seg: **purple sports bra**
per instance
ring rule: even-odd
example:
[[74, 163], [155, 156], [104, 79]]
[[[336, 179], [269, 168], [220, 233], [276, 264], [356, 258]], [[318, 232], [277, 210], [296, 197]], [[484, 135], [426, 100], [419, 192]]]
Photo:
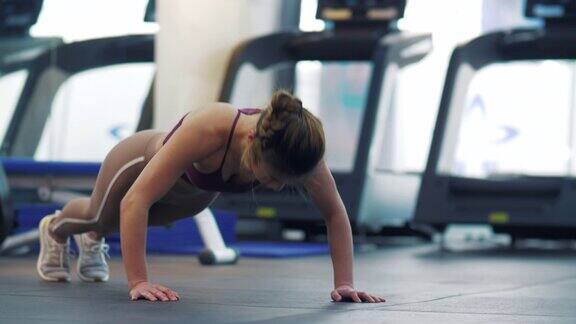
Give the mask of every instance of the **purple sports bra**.
[[[213, 172], [209, 173], [204, 173], [200, 172], [191, 164], [182, 176], [184, 180], [203, 190], [209, 191], [226, 192], [243, 192], [248, 191], [258, 184], [249, 183], [251, 184], [239, 185], [224, 181], [222, 177], [222, 170], [237, 123], [241, 114], [251, 115], [256, 114], [261, 112], [261, 109], [249, 108], [245, 108], [243, 109], [239, 109], [231, 128], [226, 146], [225, 152], [221, 162], [219, 168]], [[181, 125], [187, 113], [180, 120], [164, 139], [163, 146], [173, 134]]]

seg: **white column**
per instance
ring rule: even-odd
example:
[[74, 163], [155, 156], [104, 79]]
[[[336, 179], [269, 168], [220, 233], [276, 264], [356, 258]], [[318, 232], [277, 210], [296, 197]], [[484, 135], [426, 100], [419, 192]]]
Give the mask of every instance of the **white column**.
[[168, 131], [185, 112], [196, 109], [216, 100], [222, 83], [227, 62], [232, 49], [241, 41], [254, 36], [270, 33], [277, 29], [280, 0], [157, 0], [157, 18], [160, 28], [156, 42], [157, 81], [156, 86], [154, 128]]

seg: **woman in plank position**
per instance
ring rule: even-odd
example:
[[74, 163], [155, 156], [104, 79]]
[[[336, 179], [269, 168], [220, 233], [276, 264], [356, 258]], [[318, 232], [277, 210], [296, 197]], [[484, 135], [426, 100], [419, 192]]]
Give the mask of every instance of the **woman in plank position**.
[[334, 272], [334, 290], [330, 293], [333, 301], [384, 302], [382, 298], [355, 289], [353, 283], [353, 252], [352, 235], [348, 217], [332, 176], [324, 160], [325, 140], [321, 122], [302, 106], [301, 101], [287, 92], [277, 91], [266, 109], [237, 109], [226, 103], [216, 103], [194, 113], [185, 115], [170, 133], [148, 130], [138, 132], [120, 142], [109, 152], [101, 166], [91, 197], [72, 200], [60, 211], [44, 217], [40, 224], [41, 251], [38, 258], [37, 269], [41, 278], [50, 281], [70, 281], [69, 236], [73, 235], [80, 250], [77, 268], [78, 276], [85, 281], [107, 281], [110, 273], [105, 258], [108, 247], [104, 241], [103, 235], [120, 229], [123, 260], [127, 276], [130, 298], [166, 301], [179, 300], [178, 294], [169, 288], [148, 282], [145, 256], [146, 226], [163, 225], [199, 212], [208, 207], [220, 192], [243, 192], [260, 185], [276, 190], [282, 189], [285, 184], [303, 186], [323, 216], [327, 227]]

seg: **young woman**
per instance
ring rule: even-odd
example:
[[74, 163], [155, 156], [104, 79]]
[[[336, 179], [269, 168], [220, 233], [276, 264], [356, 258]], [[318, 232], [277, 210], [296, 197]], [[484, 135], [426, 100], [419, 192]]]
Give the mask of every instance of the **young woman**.
[[328, 167], [323, 160], [325, 141], [321, 122], [303, 107], [300, 100], [284, 91], [275, 92], [267, 109], [236, 109], [228, 104], [216, 103], [193, 114], [186, 114], [169, 134], [152, 130], [141, 131], [123, 140], [109, 152], [102, 165], [91, 197], [72, 200], [62, 210], [47, 216], [40, 223], [41, 250], [38, 258], [37, 269], [42, 279], [50, 281], [70, 281], [69, 236], [73, 234], [80, 251], [77, 272], [83, 281], [108, 281], [109, 272], [105, 257], [107, 250], [103, 234], [120, 229], [123, 260], [127, 276], [130, 298], [167, 301], [179, 300], [178, 294], [169, 288], [148, 282], [145, 257], [146, 229], [148, 225], [161, 225], [195, 214], [208, 207], [220, 192], [250, 190], [259, 184], [278, 191], [286, 184], [304, 186], [326, 221], [334, 272], [334, 289], [331, 294], [333, 301], [383, 302], [383, 298], [355, 290], [353, 283], [353, 253], [352, 236], [348, 217]]

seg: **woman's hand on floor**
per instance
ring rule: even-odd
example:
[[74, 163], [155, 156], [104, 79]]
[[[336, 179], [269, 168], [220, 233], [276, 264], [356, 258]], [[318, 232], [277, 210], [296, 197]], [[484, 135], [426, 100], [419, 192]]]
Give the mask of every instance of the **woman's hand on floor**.
[[369, 294], [365, 292], [356, 290], [352, 287], [347, 285], [343, 285], [338, 287], [331, 292], [331, 297], [333, 301], [340, 302], [354, 302], [361, 303], [361, 302], [378, 303], [385, 302], [385, 300], [378, 296]]
[[175, 301], [179, 300], [179, 295], [174, 291], [164, 286], [156, 284], [152, 284], [148, 282], [140, 282], [130, 289], [129, 295], [131, 300], [146, 299], [150, 301]]

